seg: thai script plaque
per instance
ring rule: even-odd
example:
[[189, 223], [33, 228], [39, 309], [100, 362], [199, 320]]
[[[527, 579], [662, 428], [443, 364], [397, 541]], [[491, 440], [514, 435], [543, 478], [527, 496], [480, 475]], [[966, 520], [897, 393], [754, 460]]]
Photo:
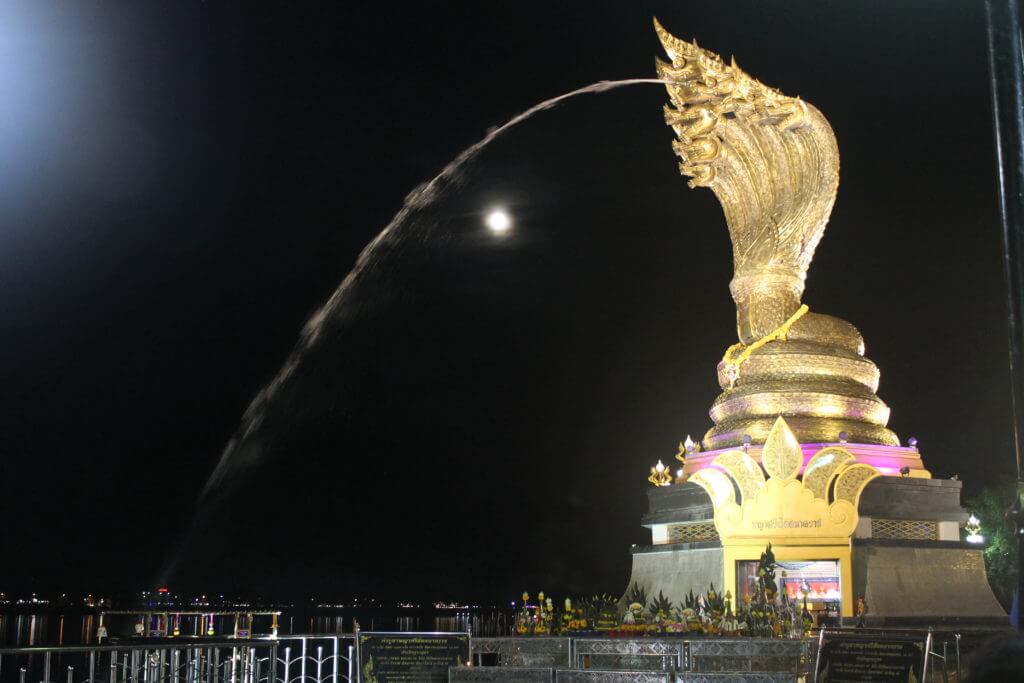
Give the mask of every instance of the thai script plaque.
[[924, 674], [926, 654], [930, 646], [930, 634], [906, 635], [860, 632], [848, 632], [823, 630], [820, 637], [815, 680], [821, 683], [905, 683], [924, 680]]
[[447, 682], [449, 667], [455, 667], [468, 662], [470, 649], [468, 633], [421, 633], [359, 632], [357, 639], [357, 659], [361, 683], [415, 683]]

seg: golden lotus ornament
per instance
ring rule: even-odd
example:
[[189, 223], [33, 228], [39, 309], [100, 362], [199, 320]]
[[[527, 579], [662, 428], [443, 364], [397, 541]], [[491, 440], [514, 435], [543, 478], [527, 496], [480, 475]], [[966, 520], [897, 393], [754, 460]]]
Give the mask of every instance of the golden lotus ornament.
[[673, 478], [667, 467], [659, 460], [656, 465], [651, 467], [650, 474], [647, 479], [652, 484], [659, 487], [664, 486], [668, 486], [672, 484]]

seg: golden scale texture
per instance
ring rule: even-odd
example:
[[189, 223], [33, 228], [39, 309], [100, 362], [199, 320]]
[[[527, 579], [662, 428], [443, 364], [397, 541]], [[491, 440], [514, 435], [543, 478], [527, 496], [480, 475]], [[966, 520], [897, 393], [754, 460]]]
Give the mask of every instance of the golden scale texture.
[[886, 427], [890, 409], [877, 397], [878, 368], [864, 356], [863, 338], [852, 324], [832, 316], [800, 312], [806, 274], [833, 207], [839, 180], [839, 155], [834, 133], [824, 116], [810, 104], [762, 84], [738, 68], [734, 59], [727, 65], [719, 55], [670, 35], [655, 19], [655, 29], [670, 61], [656, 60], [657, 75], [665, 81], [671, 104], [665, 106], [665, 120], [678, 137], [672, 144], [691, 187], [710, 187], [722, 205], [733, 246], [734, 276], [729, 287], [736, 305], [739, 344], [729, 349], [717, 370], [722, 392], [710, 410], [715, 425], [702, 439], [705, 450], [739, 446], [748, 434], [754, 443], [764, 443], [777, 417], [783, 415], [800, 443], [836, 442], [844, 431], [849, 442], [899, 446], [899, 437]]

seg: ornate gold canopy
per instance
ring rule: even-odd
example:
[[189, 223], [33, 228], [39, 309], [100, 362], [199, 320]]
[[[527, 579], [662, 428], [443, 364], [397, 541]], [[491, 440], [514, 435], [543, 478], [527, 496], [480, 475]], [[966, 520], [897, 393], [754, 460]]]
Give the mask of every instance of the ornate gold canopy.
[[710, 187], [723, 207], [733, 247], [734, 275], [730, 287], [736, 305], [739, 343], [729, 348], [719, 366], [719, 380], [723, 390], [710, 411], [715, 425], [704, 437], [704, 446], [709, 450], [739, 445], [748, 434], [754, 443], [763, 443], [777, 415], [784, 415], [801, 443], [838, 442], [842, 432], [850, 441], [869, 444], [899, 445], [897, 436], [886, 428], [890, 410], [876, 395], [879, 369], [865, 357], [862, 337], [853, 325], [835, 317], [809, 312], [801, 302], [806, 274], [831, 212], [838, 186], [839, 157], [835, 137], [825, 117], [812, 105], [756, 81], [731, 61], [728, 65], [716, 54], [670, 35], [655, 19], [655, 30], [671, 62], [656, 61], [658, 76], [665, 81], [671, 104], [665, 107], [665, 120], [677, 135], [672, 147], [681, 160], [680, 171], [691, 178], [690, 187]]
[[858, 518], [857, 507], [860, 495], [867, 483], [881, 474], [873, 466], [855, 462], [854, 456], [843, 448], [829, 447], [816, 452], [808, 462], [802, 479], [797, 477], [804, 463], [799, 442], [782, 417], [778, 417], [764, 445], [761, 463], [768, 474], [767, 479], [758, 463], [743, 451], [731, 450], [718, 455], [711, 466], [698, 471], [690, 479], [708, 492], [714, 506], [716, 527], [723, 544], [746, 541], [766, 542], [781, 539], [812, 539], [816, 542], [846, 543], [855, 531]]

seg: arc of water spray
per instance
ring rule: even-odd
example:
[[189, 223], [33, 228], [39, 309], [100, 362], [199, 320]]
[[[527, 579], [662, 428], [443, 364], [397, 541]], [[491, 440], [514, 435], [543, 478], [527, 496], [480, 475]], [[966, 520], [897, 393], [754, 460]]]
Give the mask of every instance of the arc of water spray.
[[213, 490], [226, 473], [236, 444], [254, 432], [262, 421], [265, 407], [277, 391], [292, 375], [306, 353], [316, 342], [328, 317], [343, 301], [348, 292], [374, 258], [377, 249], [397, 227], [404, 223], [413, 211], [421, 210], [438, 199], [447, 182], [455, 178], [459, 170], [485, 147], [508, 130], [536, 114], [553, 107], [565, 100], [580, 95], [604, 92], [626, 86], [641, 84], [666, 84], [665, 80], [653, 78], [634, 78], [630, 79], [600, 81], [546, 100], [514, 116], [501, 126], [491, 129], [484, 138], [462, 151], [430, 181], [420, 185], [407, 196], [401, 209], [388, 224], [360, 253], [353, 268], [322, 307], [304, 325], [298, 343], [274, 378], [254, 397], [243, 416], [241, 431], [227, 445], [218, 463], [200, 494], [200, 502]]

